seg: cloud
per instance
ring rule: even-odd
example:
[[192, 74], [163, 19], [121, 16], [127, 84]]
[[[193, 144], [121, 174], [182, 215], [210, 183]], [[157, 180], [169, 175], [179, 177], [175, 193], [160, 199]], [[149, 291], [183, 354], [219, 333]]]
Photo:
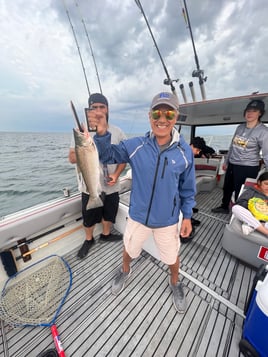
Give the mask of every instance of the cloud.
[[[26, 3], [21, 0], [13, 2], [3, 0], [0, 10], [1, 51], [0, 66], [1, 81], [0, 86], [1, 109], [0, 130], [49, 131], [70, 131], [74, 123], [69, 104], [71, 98], [75, 104], [82, 121], [83, 109], [87, 102], [88, 92], [86, 84], [85, 75], [91, 92], [99, 91], [97, 75], [87, 36], [91, 43], [103, 92], [109, 98], [112, 121], [128, 132], [144, 132], [149, 126], [147, 115], [150, 102], [156, 92], [170, 89], [163, 84], [166, 74], [141, 12], [134, 0], [100, 0], [96, 2], [82, 0], [48, 1], [30, 0]], [[266, 16], [268, 5], [265, 0], [254, 1], [238, 0], [201, 1], [187, 0], [187, 5], [200, 66], [208, 78], [205, 85], [207, 97], [211, 99], [223, 97], [247, 94], [257, 90], [267, 92], [268, 74], [266, 70], [268, 31]], [[201, 99], [198, 81], [190, 75], [196, 67], [195, 59], [189, 31], [182, 16], [181, 1], [165, 0], [159, 9], [159, 0], [140, 0], [171, 79], [181, 79], [175, 86], [180, 97], [179, 84], [183, 83], [189, 100], [190, 99], [189, 80], [194, 82], [197, 99]], [[73, 30], [67, 17], [67, 12], [72, 22]], [[74, 38], [73, 29], [78, 42], [78, 49]], [[83, 66], [78, 51], [79, 47]]]

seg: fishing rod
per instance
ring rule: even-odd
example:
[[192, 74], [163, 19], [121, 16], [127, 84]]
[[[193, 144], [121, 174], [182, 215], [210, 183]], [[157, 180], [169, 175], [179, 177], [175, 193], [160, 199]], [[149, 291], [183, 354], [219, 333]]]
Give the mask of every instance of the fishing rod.
[[172, 92], [177, 95], [176, 92], [173, 82], [177, 82], [180, 80], [178, 79], [172, 80], [169, 74], [163, 59], [153, 34], [146, 16], [142, 6], [140, 0], [134, 0], [141, 11], [146, 23], [152, 38], [157, 51], [159, 56], [165, 72], [167, 77], [168, 78], [164, 79], [164, 84], [166, 85], [170, 85]]
[[84, 131], [82, 126], [79, 120], [75, 107], [72, 101], [70, 101], [71, 108], [76, 122], [78, 128], [80, 132], [83, 132]]
[[64, 0], [62, 0], [67, 16], [70, 24], [75, 41], [78, 52], [80, 59], [83, 71], [86, 84], [89, 96], [90, 96], [90, 91], [88, 82], [87, 78], [84, 64], [81, 53], [77, 38], [75, 33], [74, 29], [69, 13], [68, 9]]
[[97, 67], [93, 50], [92, 46], [87, 29], [85, 22], [83, 18], [80, 10], [78, 4], [78, 2], [74, 0], [74, 2], [76, 6], [80, 16], [83, 26], [88, 42], [91, 53], [92, 56], [95, 69], [98, 82], [100, 91], [100, 93], [102, 93], [102, 89], [99, 75]]
[[[184, 6], [184, 8], [182, 8], [183, 15], [187, 26], [189, 29], [192, 44], [194, 53], [195, 61], [197, 69], [192, 72], [192, 77], [196, 77], [199, 78], [199, 83], [203, 100], [207, 99], [206, 98], [205, 92], [204, 83], [207, 79], [207, 77], [204, 77], [204, 70], [202, 70], [200, 69], [199, 60], [197, 54], [193, 37], [191, 25], [188, 11], [186, 3], [186, 0], [183, 0]], [[184, 9], [185, 7], [185, 11]]]

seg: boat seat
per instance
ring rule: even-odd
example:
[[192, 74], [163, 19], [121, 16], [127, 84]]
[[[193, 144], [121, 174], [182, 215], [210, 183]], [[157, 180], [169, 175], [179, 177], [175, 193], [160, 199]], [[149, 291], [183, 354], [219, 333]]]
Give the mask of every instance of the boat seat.
[[[268, 262], [268, 238], [262, 234], [256, 231], [254, 231], [248, 235], [244, 235], [242, 232], [242, 222], [240, 221], [232, 215], [230, 223], [226, 225], [223, 236], [222, 241], [222, 245], [225, 250], [232, 255], [236, 257], [240, 260], [248, 264], [257, 268], [262, 264]], [[242, 193], [245, 187], [253, 186], [251, 185], [257, 182], [253, 179], [247, 179], [244, 186], [241, 190]]]
[[217, 182], [217, 177], [219, 169], [220, 163], [220, 159], [195, 158], [195, 169], [196, 183], [196, 187], [197, 193], [203, 191], [209, 191], [213, 190], [216, 186]]

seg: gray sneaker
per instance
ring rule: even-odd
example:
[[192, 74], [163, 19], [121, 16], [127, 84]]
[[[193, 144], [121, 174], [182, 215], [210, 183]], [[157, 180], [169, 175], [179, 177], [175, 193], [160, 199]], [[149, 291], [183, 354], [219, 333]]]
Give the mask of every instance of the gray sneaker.
[[176, 285], [172, 285], [170, 282], [170, 287], [172, 291], [173, 297], [173, 303], [176, 310], [180, 313], [184, 313], [186, 309], [187, 305], [186, 306], [186, 301], [183, 289], [183, 284], [178, 282]]
[[131, 268], [129, 272], [123, 272], [121, 268], [120, 270], [117, 274], [112, 284], [112, 286], [111, 291], [113, 295], [117, 295], [124, 289], [125, 285], [125, 284], [131, 273]]

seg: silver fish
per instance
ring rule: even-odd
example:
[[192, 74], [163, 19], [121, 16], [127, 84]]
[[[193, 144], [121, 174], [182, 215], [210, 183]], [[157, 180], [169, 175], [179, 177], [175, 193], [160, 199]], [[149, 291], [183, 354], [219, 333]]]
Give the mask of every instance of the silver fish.
[[87, 190], [89, 194], [89, 200], [87, 204], [87, 209], [95, 208], [103, 206], [103, 203], [100, 196], [101, 195], [100, 180], [100, 169], [98, 152], [94, 141], [87, 131], [81, 132], [75, 129], [73, 129], [75, 145], [75, 149], [77, 164], [78, 172], [82, 174]]

